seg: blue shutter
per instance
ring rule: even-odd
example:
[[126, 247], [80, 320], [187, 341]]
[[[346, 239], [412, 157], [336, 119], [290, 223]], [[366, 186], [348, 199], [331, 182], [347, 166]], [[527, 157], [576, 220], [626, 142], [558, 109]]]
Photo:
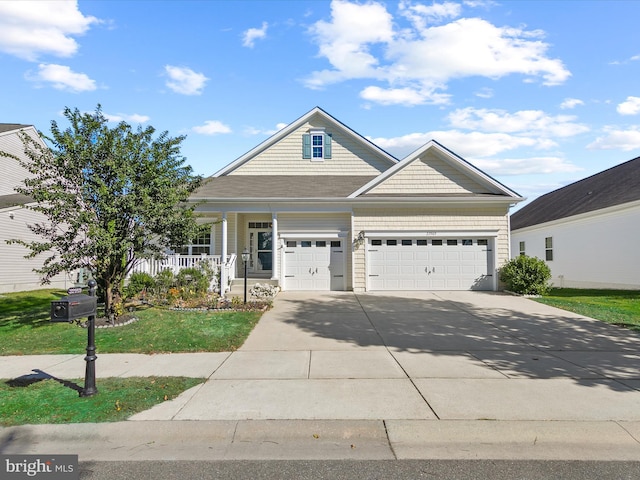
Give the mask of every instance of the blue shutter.
[[332, 155], [332, 139], [331, 134], [325, 134], [324, 137], [324, 158], [326, 159], [330, 159]]
[[302, 139], [303, 137], [303, 146], [302, 155], [303, 159], [310, 159], [311, 157], [311, 135], [309, 134], [303, 134]]

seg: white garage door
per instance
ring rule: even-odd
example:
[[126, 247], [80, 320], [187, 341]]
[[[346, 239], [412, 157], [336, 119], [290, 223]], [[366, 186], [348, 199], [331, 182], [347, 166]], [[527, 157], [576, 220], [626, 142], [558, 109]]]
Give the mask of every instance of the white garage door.
[[284, 256], [284, 290], [345, 290], [344, 276], [344, 241], [327, 239], [299, 240], [286, 239], [285, 243]]
[[488, 239], [478, 238], [436, 238], [432, 239], [370, 238], [368, 242], [368, 274], [369, 290], [493, 290], [493, 280], [490, 269], [493, 262]]

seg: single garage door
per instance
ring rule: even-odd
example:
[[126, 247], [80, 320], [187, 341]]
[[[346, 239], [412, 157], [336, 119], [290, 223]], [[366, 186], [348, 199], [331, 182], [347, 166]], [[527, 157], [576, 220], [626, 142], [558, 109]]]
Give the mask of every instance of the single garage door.
[[284, 290], [345, 290], [344, 256], [344, 240], [318, 239], [308, 240], [310, 239], [286, 239], [283, 259], [284, 265]]
[[491, 272], [493, 263], [492, 253], [489, 247], [489, 240], [484, 238], [436, 238], [432, 239], [404, 238], [369, 238], [368, 243], [368, 289], [374, 290], [493, 290], [493, 280]]

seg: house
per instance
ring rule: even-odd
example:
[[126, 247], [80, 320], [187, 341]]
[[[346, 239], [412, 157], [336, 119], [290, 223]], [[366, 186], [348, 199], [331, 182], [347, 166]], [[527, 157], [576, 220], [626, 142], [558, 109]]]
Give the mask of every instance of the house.
[[[19, 186], [31, 174], [14, 159], [0, 155], [0, 161], [2, 165], [2, 173], [0, 180], [0, 293], [38, 289], [43, 287], [40, 282], [40, 276], [32, 270], [42, 267], [46, 254], [30, 259], [23, 258], [30, 251], [19, 244], [7, 244], [7, 240], [19, 238], [28, 241], [41, 239], [31, 232], [27, 225], [41, 222], [46, 219], [40, 214], [25, 208], [32, 200], [16, 192], [15, 187]], [[26, 133], [37, 141], [42, 142], [34, 126], [19, 124], [0, 124], [0, 151], [8, 153], [25, 160], [24, 147], [20, 137], [20, 132]], [[61, 275], [52, 280], [50, 287], [55, 288], [66, 288], [73, 285], [73, 275]]]
[[524, 254], [545, 260], [552, 271], [552, 282], [556, 287], [587, 288], [640, 289], [640, 250], [637, 245], [640, 232], [640, 156], [614, 167], [544, 195], [511, 215], [512, 255]]
[[[498, 290], [497, 269], [510, 258], [508, 214], [511, 205], [523, 200], [519, 195], [436, 142], [431, 141], [400, 161], [321, 109], [316, 107], [210, 177], [191, 197], [202, 222], [211, 224], [211, 229], [195, 242], [199, 252], [219, 256], [227, 262], [240, 257], [245, 248], [249, 252], [248, 277], [268, 279], [285, 290], [352, 290], [357, 292], [383, 290]], [[244, 264], [239, 259], [231, 276], [243, 277]]]

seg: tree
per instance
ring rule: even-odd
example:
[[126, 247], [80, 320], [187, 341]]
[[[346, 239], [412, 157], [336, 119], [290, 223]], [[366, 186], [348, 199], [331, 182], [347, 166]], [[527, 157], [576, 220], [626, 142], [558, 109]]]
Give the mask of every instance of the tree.
[[[65, 108], [64, 115], [71, 125], [63, 131], [55, 121], [51, 121], [51, 137], [42, 135], [50, 148], [44, 147], [26, 135], [21, 136], [28, 161], [17, 159], [33, 176], [15, 190], [32, 198], [35, 202], [26, 207], [43, 214], [48, 221], [28, 226], [43, 240], [29, 242], [18, 239], [12, 241], [31, 249], [26, 258], [47, 254], [42, 268], [36, 270], [45, 285], [57, 274], [84, 268], [90, 270], [98, 284], [99, 294], [104, 297], [106, 313], [112, 315], [124, 280], [137, 259], [161, 255], [166, 248], [186, 244], [194, 237], [197, 227], [192, 205], [187, 205], [188, 196], [201, 184], [202, 178], [192, 175], [192, 167], [184, 165], [185, 158], [180, 156], [180, 146], [185, 136], [170, 137], [166, 131], [154, 138], [155, 130], [152, 126], [134, 129], [124, 121], [111, 129], [99, 104], [93, 114]], [[0, 151], [0, 155], [11, 156]]]

